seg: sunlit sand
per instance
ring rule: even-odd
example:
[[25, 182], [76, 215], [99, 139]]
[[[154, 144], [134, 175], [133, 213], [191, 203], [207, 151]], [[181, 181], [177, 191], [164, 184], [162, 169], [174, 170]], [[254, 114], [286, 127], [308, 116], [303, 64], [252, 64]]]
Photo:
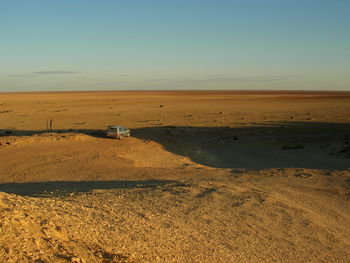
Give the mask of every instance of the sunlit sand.
[[[350, 262], [350, 207], [349, 203], [350, 157], [350, 93], [284, 92], [189, 92], [151, 92], [0, 93], [0, 231], [0, 262], [280, 262]], [[131, 129], [132, 137], [119, 140], [105, 137], [105, 132], [108, 125], [122, 125]], [[52, 120], [52, 132], [46, 125]]]

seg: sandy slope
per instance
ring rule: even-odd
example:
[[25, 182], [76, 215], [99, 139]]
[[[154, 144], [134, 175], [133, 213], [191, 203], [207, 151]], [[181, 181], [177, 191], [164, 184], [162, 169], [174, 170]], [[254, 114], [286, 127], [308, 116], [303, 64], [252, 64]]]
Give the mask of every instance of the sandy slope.
[[[325, 262], [350, 262], [350, 256], [350, 161], [349, 157], [350, 135], [350, 95], [334, 93], [279, 94], [275, 93], [252, 94], [199, 92], [130, 92], [27, 94], [0, 94], [0, 174], [0, 262]], [[131, 128], [134, 136], [121, 141], [105, 138], [103, 130], [107, 124], [121, 124]], [[45, 120], [54, 119], [54, 133], [45, 132]]]
[[[103, 257], [109, 262], [268, 262], [349, 262], [350, 236], [349, 190], [346, 182], [350, 179], [349, 175], [341, 172], [325, 175], [318, 171], [272, 170], [265, 171], [223, 175], [212, 173], [190, 171], [194, 178], [185, 181], [133, 182], [108, 181], [105, 186], [113, 189], [70, 193], [62, 195], [54, 191], [40, 198], [19, 197], [1, 193], [2, 234], [0, 238], [2, 259], [6, 262], [25, 262], [39, 259], [43, 262], [74, 262], [76, 257], [87, 262], [103, 262]], [[101, 186], [95, 182], [90, 182], [92, 188]], [[313, 175], [305, 178], [298, 176], [305, 173]]]

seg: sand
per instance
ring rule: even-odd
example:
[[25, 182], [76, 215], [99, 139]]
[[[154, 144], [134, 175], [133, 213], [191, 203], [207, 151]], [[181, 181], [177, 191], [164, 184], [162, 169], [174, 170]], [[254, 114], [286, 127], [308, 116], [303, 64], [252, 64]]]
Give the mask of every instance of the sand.
[[[176, 91], [118, 92], [100, 92], [30, 93], [0, 93], [0, 262], [258, 262], [350, 262], [350, 92], [290, 92]], [[106, 138], [105, 132], [107, 125], [122, 125], [131, 129], [132, 137], [119, 140]], [[47, 124], [51, 119], [53, 131], [47, 131]]]

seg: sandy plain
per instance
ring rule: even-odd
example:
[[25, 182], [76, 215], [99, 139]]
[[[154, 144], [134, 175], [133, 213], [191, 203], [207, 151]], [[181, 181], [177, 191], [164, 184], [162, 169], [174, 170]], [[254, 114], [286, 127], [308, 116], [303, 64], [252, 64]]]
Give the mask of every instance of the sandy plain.
[[[350, 93], [343, 92], [157, 91], [104, 92], [24, 93], [0, 93], [0, 262], [281, 262], [350, 262]], [[119, 140], [106, 138], [104, 134], [107, 125], [122, 125], [132, 129], [132, 137]], [[47, 132], [46, 122], [52, 120], [53, 132]]]

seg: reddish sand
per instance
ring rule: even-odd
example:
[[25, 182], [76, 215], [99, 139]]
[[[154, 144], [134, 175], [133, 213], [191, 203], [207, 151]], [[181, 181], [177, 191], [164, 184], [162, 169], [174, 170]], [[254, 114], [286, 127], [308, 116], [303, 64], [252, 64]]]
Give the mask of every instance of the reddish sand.
[[[0, 93], [0, 262], [252, 262], [350, 262], [350, 92], [175, 91], [123, 92]], [[105, 132], [107, 125], [122, 125], [132, 130], [132, 137], [119, 140], [106, 138]], [[53, 131], [47, 132], [47, 123], [52, 119]]]

